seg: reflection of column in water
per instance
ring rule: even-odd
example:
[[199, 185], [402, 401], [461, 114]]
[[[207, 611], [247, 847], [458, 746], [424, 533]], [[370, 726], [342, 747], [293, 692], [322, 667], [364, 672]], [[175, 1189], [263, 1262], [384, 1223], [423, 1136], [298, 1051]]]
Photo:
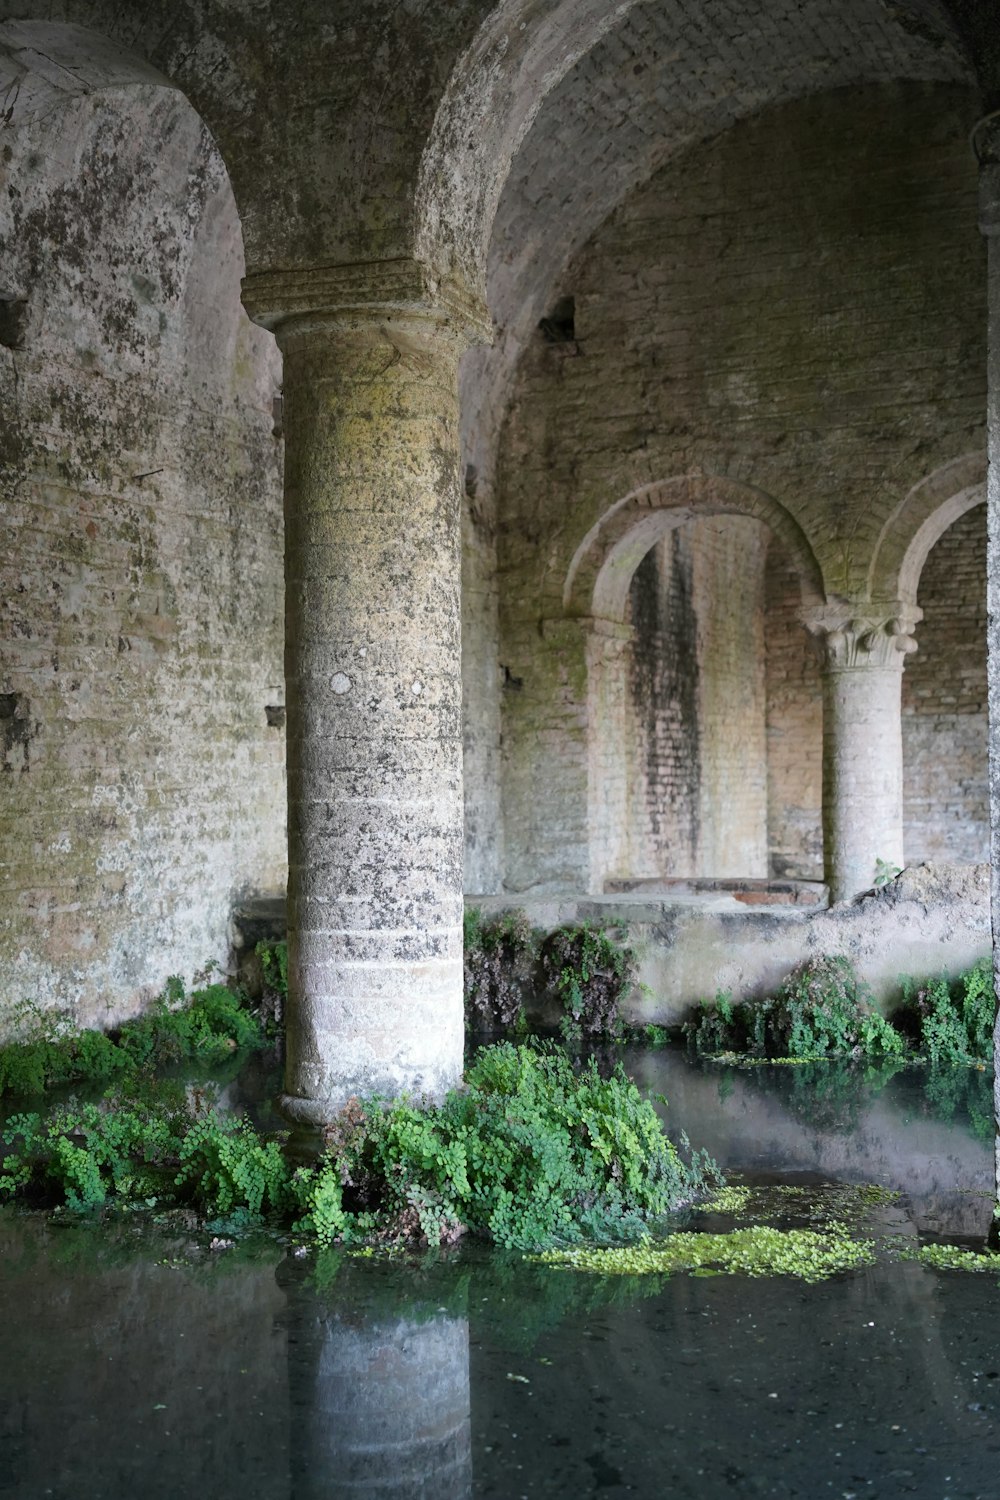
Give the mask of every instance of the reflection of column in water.
[[472, 1491], [468, 1320], [431, 1310], [426, 1318], [387, 1315], [384, 1308], [371, 1315], [346, 1303], [338, 1288], [321, 1295], [282, 1268], [279, 1278], [289, 1295], [290, 1464], [293, 1500], [328, 1500], [355, 1495], [392, 1496], [394, 1500], [466, 1500]]

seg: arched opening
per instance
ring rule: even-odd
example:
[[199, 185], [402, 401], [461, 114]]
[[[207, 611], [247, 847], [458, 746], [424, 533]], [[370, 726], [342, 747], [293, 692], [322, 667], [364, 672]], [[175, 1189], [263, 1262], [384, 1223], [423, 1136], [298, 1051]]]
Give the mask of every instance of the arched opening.
[[[891, 95], [900, 80], [949, 85], [973, 80], [960, 37], [940, 4], [921, 4], [921, 25], [913, 26], [901, 10], [844, 0], [819, 12], [811, 4], [756, 15], [752, 54], [742, 43], [746, 17], [732, 0], [712, 0], [696, 9], [675, 3], [595, 5], [589, 0], [535, 7], [513, 0], [493, 10], [451, 71], [422, 160], [415, 212], [417, 254], [443, 278], [457, 273], [484, 290], [497, 332], [492, 346], [469, 350], [462, 364], [462, 468], [465, 475], [463, 619], [468, 890], [491, 890], [503, 867], [503, 813], [495, 792], [502, 755], [493, 637], [498, 631], [498, 537], [505, 523], [504, 423], [537, 356], [538, 331], [567, 297], [576, 295], [581, 361], [572, 342], [549, 346], [544, 357], [574, 394], [563, 409], [573, 414], [578, 386], [597, 365], [600, 293], [580, 270], [632, 201], [648, 200], [641, 220], [624, 225], [611, 274], [611, 350], [630, 350], [668, 407], [681, 392], [674, 372], [716, 346], [722, 322], [714, 292], [731, 265], [744, 312], [755, 304], [755, 283], [740, 280], [755, 260], [755, 233], [745, 234], [757, 201], [787, 206], [797, 239], [826, 240], [830, 187], [885, 172], [894, 147], [870, 158], [870, 140], [891, 141], [884, 122], [870, 119], [864, 93]], [[842, 278], [846, 306], [863, 283], [852, 269], [861, 241], [854, 232], [846, 255], [824, 248], [822, 277], [814, 244], [794, 251], [793, 262], [809, 275], [803, 301], [818, 304], [807, 316], [796, 294], [780, 298], [789, 316], [746, 316], [746, 337], [730, 355], [737, 409], [730, 433], [742, 432], [746, 411], [770, 407], [769, 356], [781, 371], [793, 368], [810, 339], [827, 343], [837, 329], [826, 308]], [[677, 239], [683, 262], [714, 291], [688, 304], [674, 277], [670, 252], [691, 186], [672, 184], [655, 219], [649, 212], [647, 185], [690, 153], [699, 194], [748, 122], [769, 108], [804, 103], [809, 95], [832, 101], [813, 144], [800, 146], [794, 111], [733, 181], [734, 195], [692, 214]], [[686, 454], [654, 453], [646, 391], [614, 464], [615, 492], [651, 476], [661, 464], [705, 459], [690, 440], [694, 427], [672, 409], [661, 417], [660, 432], [681, 435]], [[797, 410], [790, 420], [773, 414], [779, 464], [825, 425]], [[787, 185], [809, 163], [823, 160], [816, 214], [799, 212], [800, 190], [771, 192], [768, 176]], [[804, 495], [844, 469], [841, 458], [811, 455], [784, 493]], [[823, 391], [839, 359], [828, 346], [801, 389]], [[892, 103], [901, 120], [924, 108], [916, 89], [913, 103]], [[532, 473], [530, 509], [534, 512], [545, 481]], [[773, 295], [776, 264], [768, 251], [766, 280]], [[849, 199], [849, 217], [862, 219], [856, 189]], [[844, 165], [860, 142], [863, 166]], [[611, 428], [604, 413], [591, 429], [594, 436]], [[650, 274], [634, 273], [649, 249]], [[884, 179], [875, 187], [878, 200], [888, 202]], [[658, 350], [657, 335], [675, 325]]]
[[614, 505], [576, 550], [563, 596], [569, 610], [588, 604], [592, 620], [622, 622], [620, 636], [595, 628], [589, 652], [588, 709], [591, 730], [590, 795], [591, 878], [595, 886], [682, 879], [765, 880], [769, 877], [768, 782], [768, 702], [765, 641], [768, 556], [779, 555], [796, 582], [799, 606], [821, 598], [820, 573], [804, 535], [787, 511], [763, 491], [713, 474], [695, 474], [646, 488]]
[[251, 324], [239, 304], [243, 257], [239, 218], [223, 162], [207, 129], [183, 95], [141, 63], [79, 28], [7, 26], [3, 36], [5, 64], [20, 69], [19, 105], [5, 133], [0, 237], [6, 247], [0, 305], [0, 384], [5, 440], [0, 451], [10, 542], [1, 561], [0, 733], [5, 751], [2, 843], [8, 864], [0, 952], [0, 989], [47, 1006], [72, 1006], [80, 1022], [104, 1022], [133, 1010], [175, 972], [188, 980], [209, 959], [227, 961], [233, 900], [245, 891], [284, 884], [284, 744], [272, 712], [283, 702], [280, 449], [273, 413], [281, 370], [272, 337]]
[[926, 552], [914, 581], [923, 618], [917, 632], [918, 649], [907, 662], [902, 682], [905, 848], [907, 863], [933, 862], [984, 863], [990, 859], [987, 690], [986, 521], [985, 496], [980, 487], [974, 503], [962, 509]]
[[[623, 655], [620, 686], [593, 684], [592, 699], [600, 736], [609, 747], [594, 795], [595, 838], [606, 839], [606, 880], [691, 877], [763, 879], [767, 876], [767, 781], [763, 618], [765, 561], [772, 534], [764, 523], [747, 516], [720, 515], [686, 520], [671, 529], [647, 551], [630, 578], [625, 614], [628, 637]], [[607, 825], [621, 805], [619, 827]]]
[[[594, 599], [607, 598], [612, 576], [625, 589], [622, 639], [614, 643], [598, 630], [590, 654], [589, 702], [593, 737], [591, 815], [594, 861], [606, 885], [679, 880], [765, 881], [774, 876], [821, 879], [822, 850], [818, 868], [774, 869], [771, 801], [784, 787], [771, 770], [782, 729], [771, 668], [774, 609], [787, 607], [787, 596], [771, 597], [777, 579], [792, 596], [789, 624], [808, 651], [800, 616], [803, 596], [812, 599], [817, 581], [806, 551], [789, 552], [788, 541], [763, 520], [730, 507], [727, 511], [693, 517], [688, 509], [660, 512], [659, 538], [649, 547], [650, 520], [639, 522], [611, 553], [598, 577]], [[812, 724], [809, 743], [796, 742], [796, 755], [819, 761], [822, 721]], [[626, 584], [621, 561], [634, 559]]]
[[767, 562], [776, 553], [797, 587], [799, 611], [822, 597], [819, 569], [803, 534], [782, 504], [748, 484], [709, 472], [674, 477], [634, 492], [608, 508], [575, 549], [565, 578], [561, 617], [511, 636], [521, 671], [507, 680], [504, 707], [508, 882], [512, 888], [602, 890], [628, 883], [689, 879], [766, 881], [769, 875], [768, 794], [768, 708], [765, 642]]

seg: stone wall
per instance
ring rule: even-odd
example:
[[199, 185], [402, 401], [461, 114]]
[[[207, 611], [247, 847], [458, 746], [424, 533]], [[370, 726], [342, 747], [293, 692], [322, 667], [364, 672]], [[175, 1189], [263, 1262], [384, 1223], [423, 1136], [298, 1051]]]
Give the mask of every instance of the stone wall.
[[532, 925], [545, 929], [584, 922], [624, 932], [637, 954], [639, 983], [625, 1009], [627, 1020], [676, 1026], [721, 990], [737, 1000], [762, 999], [772, 994], [795, 967], [822, 954], [848, 957], [882, 1009], [889, 1012], [901, 1002], [903, 974], [922, 981], [954, 977], [991, 952], [990, 881], [989, 865], [913, 865], [882, 889], [819, 911], [789, 904], [745, 905], [739, 893], [713, 892], [709, 898], [689, 892], [664, 895], [650, 891], [590, 897], [575, 895], [520, 898], [492, 897], [478, 904], [488, 916], [516, 908], [525, 912]]
[[[810, 554], [827, 597], [863, 595], [873, 550], [904, 495], [928, 473], [983, 444], [983, 253], [975, 222], [975, 174], [965, 139], [977, 102], [961, 88], [904, 84], [835, 91], [764, 112], [663, 167], [620, 206], [571, 264], [549, 302], [573, 297], [572, 339], [563, 342], [540, 330], [523, 356], [500, 452], [498, 514], [501, 662], [534, 698], [503, 718], [504, 806], [508, 888], [523, 889], [537, 878], [542, 833], [531, 825], [581, 770], [587, 733], [583, 700], [565, 685], [586, 676], [583, 650], [574, 644], [555, 669], [549, 642], [569, 640], [565, 591], [580, 550], [621, 503], [648, 488], [714, 476], [745, 499], [724, 502], [776, 527], [801, 579]], [[819, 684], [803, 628], [793, 622], [791, 572], [768, 588], [770, 865], [775, 874], [820, 875], [820, 781]], [[546, 879], [570, 879], [586, 866], [587, 827], [560, 817], [548, 837], [569, 839], [576, 853], [561, 859], [541, 850]], [[701, 753], [700, 776], [717, 782], [698, 815], [724, 804], [727, 772]], [[733, 571], [714, 585], [724, 600], [739, 588]], [[537, 804], [509, 794], [534, 782]]]
[[903, 678], [903, 717], [905, 848], [907, 863], [947, 859], [973, 863], [989, 860], [988, 745], [986, 666], [986, 506], [976, 506], [952, 525], [930, 551], [920, 579], [918, 601], [925, 614], [915, 634], [919, 649], [908, 659]]
[[106, 1021], [134, 1009], [176, 972], [188, 980], [206, 961], [227, 959], [229, 911], [235, 897], [285, 884], [280, 443], [274, 432], [274, 400], [281, 374], [272, 338], [249, 323], [238, 301], [243, 262], [238, 218], [222, 164], [204, 127], [177, 93], [153, 85], [67, 101], [38, 123], [7, 132], [0, 176], [0, 236], [5, 244], [0, 366], [5, 544], [0, 559], [0, 780], [0, 1004], [68, 1005], [82, 1022]]

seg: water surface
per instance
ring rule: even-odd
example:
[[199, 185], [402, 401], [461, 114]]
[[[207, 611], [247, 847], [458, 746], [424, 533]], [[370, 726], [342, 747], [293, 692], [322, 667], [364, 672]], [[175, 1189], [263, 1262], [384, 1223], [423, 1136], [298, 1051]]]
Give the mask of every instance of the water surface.
[[[365, 1260], [334, 1252], [298, 1255], [290, 1242], [262, 1239], [222, 1252], [209, 1250], [210, 1235], [176, 1218], [155, 1226], [137, 1215], [90, 1226], [7, 1210], [0, 1214], [0, 1496], [95, 1500], [202, 1495], [208, 1500], [300, 1500], [361, 1495], [465, 1500], [475, 1496], [814, 1497], [995, 1498], [1000, 1487], [1000, 1281], [889, 1261], [816, 1285], [741, 1277], [602, 1278], [546, 1268], [472, 1244], [447, 1255]], [[668, 1120], [737, 1172], [792, 1181], [874, 1182], [902, 1191], [899, 1201], [875, 1210], [873, 1228], [902, 1240], [985, 1233], [991, 1208], [987, 1078], [927, 1090], [919, 1072], [865, 1084], [857, 1075], [772, 1068], [729, 1072], [666, 1051], [629, 1052], [625, 1061], [644, 1086], [669, 1096]]]

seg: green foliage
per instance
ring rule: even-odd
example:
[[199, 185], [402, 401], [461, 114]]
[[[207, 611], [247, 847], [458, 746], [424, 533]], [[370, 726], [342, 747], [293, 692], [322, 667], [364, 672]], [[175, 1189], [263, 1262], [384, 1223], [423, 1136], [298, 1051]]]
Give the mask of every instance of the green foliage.
[[588, 1036], [621, 1037], [619, 1006], [637, 980], [635, 954], [616, 932], [606, 932], [587, 923], [565, 925], [544, 936], [531, 927], [523, 912], [511, 911], [488, 919], [476, 908], [466, 910], [464, 921], [466, 1023], [471, 1027], [481, 1026], [520, 1033], [526, 1029], [525, 1003], [537, 989], [555, 998], [561, 1012], [560, 1030], [568, 1041]]
[[873, 884], [876, 889], [880, 889], [886, 886], [902, 872], [902, 868], [894, 863], [880, 858], [876, 858]]
[[168, 980], [164, 993], [148, 1011], [108, 1034], [93, 1029], [75, 1031], [63, 1016], [54, 1021], [41, 1012], [20, 1012], [20, 1039], [0, 1046], [0, 1094], [35, 1095], [54, 1085], [74, 1081], [97, 1082], [130, 1076], [185, 1060], [217, 1063], [238, 1049], [261, 1046], [265, 1032], [259, 1017], [248, 1009], [244, 995], [220, 983], [210, 984], [186, 999], [181, 981], [175, 977]]
[[313, 1235], [324, 1244], [351, 1238], [352, 1222], [343, 1205], [343, 1185], [339, 1163], [327, 1156], [316, 1168], [301, 1168], [296, 1171], [290, 1185], [294, 1201], [301, 1214], [292, 1227], [298, 1232]]
[[206, 1108], [204, 1099], [147, 1088], [144, 1095], [111, 1094], [98, 1104], [66, 1104], [47, 1115], [25, 1114], [12, 1118], [2, 1139], [9, 1153], [0, 1169], [0, 1195], [56, 1198], [76, 1209], [95, 1209], [114, 1197], [191, 1205], [204, 1215], [249, 1223], [264, 1215], [276, 1216], [326, 1243], [369, 1238], [449, 1243], [468, 1229], [508, 1247], [527, 1248], [592, 1239], [634, 1240], [648, 1233], [647, 1223], [690, 1198], [719, 1175], [707, 1158], [685, 1164], [665, 1135], [652, 1105], [620, 1069], [602, 1079], [593, 1060], [577, 1074], [569, 1060], [551, 1046], [519, 1047], [504, 1043], [480, 1052], [463, 1089], [454, 1091], [439, 1105], [420, 1107], [403, 1098], [386, 1107], [379, 1100], [352, 1101], [327, 1131], [327, 1149], [317, 1164], [291, 1172], [278, 1140], [262, 1138], [248, 1121], [226, 1118]]
[[621, 933], [610, 933], [585, 923], [559, 927], [544, 939], [539, 955], [544, 985], [560, 1002], [563, 1012], [560, 1028], [566, 1039], [578, 1039], [585, 1035], [616, 1036], [619, 1030], [619, 1006], [636, 983], [637, 967], [634, 951], [621, 938]]
[[315, 1233], [324, 1233], [315, 1198], [319, 1193], [333, 1233], [350, 1238], [376, 1224], [384, 1237], [421, 1237], [431, 1244], [448, 1243], [465, 1228], [507, 1247], [524, 1248], [588, 1238], [634, 1238], [647, 1232], [646, 1223], [696, 1193], [715, 1170], [704, 1160], [686, 1166], [664, 1134], [654, 1109], [620, 1070], [603, 1080], [592, 1061], [577, 1075], [568, 1059], [550, 1046], [518, 1047], [504, 1043], [482, 1050], [468, 1074], [466, 1088], [449, 1094], [440, 1106], [420, 1110], [404, 1099], [383, 1110], [367, 1104], [313, 1174], [297, 1173], [296, 1187]]
[[648, 1023], [629, 1030], [628, 1034], [629, 1040], [640, 1040], [650, 1047], [659, 1048], [668, 1045], [671, 1039], [670, 1033], [666, 1028], [654, 1023]]
[[689, 1024], [688, 1034], [699, 1052], [714, 1055], [732, 1049], [734, 1042], [733, 1034], [734, 1010], [730, 991], [718, 991], [714, 1003], [702, 1001], [696, 1022]]
[[993, 1033], [996, 1011], [991, 958], [983, 958], [951, 983], [943, 977], [919, 987], [911, 981], [904, 981], [903, 1019], [916, 1031], [918, 1049], [933, 1066], [991, 1061], [993, 1048]]
[[466, 1022], [467, 1026], [521, 1030], [524, 1024], [524, 999], [532, 987], [537, 960], [537, 936], [523, 912], [518, 911], [502, 913], [491, 919], [484, 918], [479, 908], [471, 908], [464, 913], [464, 983]]
[[116, 1095], [98, 1103], [67, 1103], [44, 1116], [31, 1112], [10, 1117], [1, 1138], [6, 1148], [18, 1147], [5, 1161], [0, 1190], [6, 1197], [31, 1190], [57, 1196], [77, 1211], [99, 1207], [111, 1195], [140, 1198], [160, 1191], [163, 1183], [163, 1163], [179, 1149], [181, 1121], [173, 1109], [162, 1104], [150, 1109]]
[[101, 1207], [109, 1198], [189, 1204], [209, 1216], [242, 1213], [247, 1224], [267, 1212], [280, 1211], [290, 1203], [289, 1172], [278, 1141], [261, 1139], [248, 1121], [205, 1111], [197, 1098], [193, 1117], [186, 1097], [175, 1098], [168, 1089], [142, 1100], [112, 1093], [99, 1103], [68, 1103], [43, 1116], [35, 1112], [10, 1118], [1, 1139], [10, 1151], [0, 1181], [0, 1193], [54, 1197], [77, 1211]]
[[566, 1057], [549, 1046], [517, 1047], [505, 1042], [480, 1053], [468, 1075], [466, 1088], [449, 1094], [439, 1107], [419, 1111], [403, 1100], [383, 1112], [368, 1111], [362, 1148], [355, 1143], [342, 1161], [342, 1177], [350, 1177], [362, 1206], [376, 1206], [381, 1223], [395, 1231], [412, 1235], [417, 1229], [431, 1243], [447, 1242], [464, 1227], [507, 1247], [525, 1248], [586, 1237], [633, 1238], [646, 1232], [645, 1222], [692, 1196], [714, 1169], [706, 1161], [685, 1165], [665, 1135], [653, 1108], [619, 1069], [603, 1080], [592, 1061], [577, 1075]]
[[216, 1215], [228, 1215], [240, 1208], [253, 1218], [267, 1212], [279, 1212], [287, 1205], [289, 1196], [289, 1171], [277, 1140], [262, 1141], [248, 1119], [235, 1119], [210, 1112], [195, 1120], [184, 1133], [178, 1152], [180, 1166], [175, 1181], [184, 1196], [191, 1196], [201, 1211]]
[[857, 977], [850, 959], [844, 956], [824, 956], [809, 960], [792, 973], [779, 989], [770, 1018], [769, 1044], [775, 1055], [794, 1057], [863, 1054], [870, 1056], [887, 1056], [903, 1052], [902, 1038], [874, 1008], [870, 991]]
[[288, 946], [286, 941], [281, 940], [271, 944], [262, 941], [258, 943], [255, 951], [261, 962], [262, 975], [266, 988], [282, 998], [286, 998], [288, 990]]
[[788, 976], [774, 997], [734, 1005], [728, 995], [719, 994], [714, 1007], [705, 1007], [695, 1023], [687, 1031], [698, 1051], [716, 1054], [720, 1052], [751, 1053], [775, 1058], [810, 1059], [841, 1056], [896, 1057], [906, 1051], [902, 1036], [875, 1010], [869, 989], [858, 979], [850, 960], [843, 956], [822, 956], [807, 961]]

